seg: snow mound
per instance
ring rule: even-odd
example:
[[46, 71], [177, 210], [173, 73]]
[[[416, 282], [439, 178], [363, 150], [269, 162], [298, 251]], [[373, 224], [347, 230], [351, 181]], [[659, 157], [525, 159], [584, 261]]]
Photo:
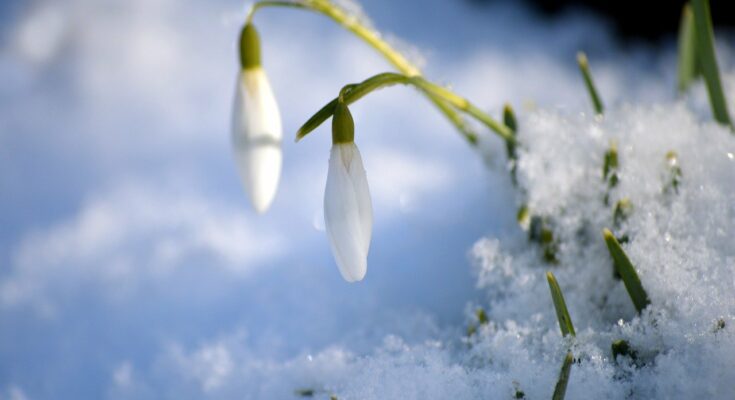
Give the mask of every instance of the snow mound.
[[[528, 206], [536, 214], [548, 218], [557, 244], [557, 265], [544, 264], [539, 248], [529, 244], [524, 236], [480, 240], [473, 249], [478, 275], [478, 285], [487, 291], [488, 328], [480, 331], [476, 351], [490, 359], [488, 367], [506, 372], [506, 381], [518, 381], [526, 392], [547, 398], [553, 390], [553, 384], [541, 385], [535, 374], [557, 375], [566, 347], [562, 344], [544, 272], [551, 269], [559, 281], [578, 334], [571, 344], [579, 362], [574, 364], [567, 398], [691, 398], [703, 393], [710, 397], [731, 398], [735, 393], [730, 383], [735, 376], [731, 367], [735, 349], [733, 330], [735, 247], [735, 138], [728, 129], [709, 122], [708, 116], [691, 113], [683, 102], [648, 106], [623, 105], [606, 113], [604, 119], [586, 114], [565, 115], [550, 111], [536, 111], [521, 117], [520, 135], [525, 146], [520, 156], [518, 176], [521, 185], [527, 189]], [[627, 237], [623, 246], [636, 267], [652, 304], [638, 316], [621, 280], [614, 278], [613, 265], [602, 236], [602, 228], [610, 228], [619, 237]], [[617, 147], [619, 183], [611, 189], [603, 179], [603, 157], [613, 144]], [[525, 352], [536, 353], [535, 364], [510, 352], [508, 345], [497, 340], [515, 332], [514, 344], [524, 343]], [[610, 344], [617, 339], [627, 340], [636, 355], [613, 358]], [[614, 218], [617, 202], [626, 198], [630, 205], [626, 217]], [[508, 359], [506, 367], [491, 360], [496, 357]]]
[[[308, 361], [323, 373], [300, 380], [286, 371], [281, 371], [288, 379], [317, 389], [315, 397], [337, 395], [339, 399], [407, 399], [551, 397], [566, 350], [570, 347], [575, 357], [567, 393], [569, 399], [602, 398], [654, 398], [735, 397], [733, 360], [735, 356], [735, 299], [732, 295], [735, 277], [735, 137], [729, 130], [709, 121], [709, 116], [679, 101], [654, 105], [625, 105], [609, 110], [604, 117], [536, 109], [519, 115], [519, 136], [524, 144], [519, 159], [518, 182], [525, 189], [523, 199], [535, 215], [545, 217], [554, 234], [557, 263], [544, 262], [543, 252], [519, 229], [500, 238], [482, 238], [471, 251], [479, 287], [487, 294], [484, 304], [467, 306], [468, 324], [476, 329], [469, 337], [463, 331], [444, 332], [444, 338], [410, 344], [393, 335], [371, 353], [359, 356], [342, 349], [329, 348]], [[614, 276], [614, 268], [602, 235], [604, 227], [613, 230], [636, 267], [652, 304], [638, 315], [621, 281]], [[575, 338], [561, 338], [545, 274], [549, 270], [555, 274], [564, 293], [577, 333]], [[618, 151], [617, 185], [610, 187], [603, 177], [603, 156], [613, 145]], [[611, 348], [613, 341], [622, 339], [629, 343], [630, 352], [614, 357]], [[617, 201], [626, 199], [629, 205], [624, 217], [614, 217]], [[483, 308], [488, 320], [480, 323], [476, 316], [476, 309]]]

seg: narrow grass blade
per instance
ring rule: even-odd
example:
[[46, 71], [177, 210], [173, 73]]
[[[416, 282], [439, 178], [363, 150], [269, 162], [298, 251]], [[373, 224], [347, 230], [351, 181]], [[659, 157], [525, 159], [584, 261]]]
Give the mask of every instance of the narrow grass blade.
[[714, 45], [714, 36], [709, 4], [709, 0], [692, 0], [692, 9], [694, 16], [694, 25], [696, 33], [696, 53], [701, 69], [702, 74], [705, 80], [714, 117], [720, 124], [733, 126], [727, 108], [726, 99], [722, 87], [716, 57]]
[[589, 65], [587, 57], [584, 52], [579, 52], [577, 55], [577, 60], [580, 70], [582, 74], [594, 108], [596, 114], [601, 115], [603, 114], [604, 108], [595, 86], [589, 69]]
[[697, 65], [696, 42], [696, 36], [694, 15], [691, 8], [691, 5], [687, 3], [683, 7], [678, 36], [678, 89], [680, 93], [686, 91], [691, 84], [697, 77], [699, 73]]
[[650, 301], [647, 294], [642, 285], [639, 277], [633, 265], [628, 257], [613, 234], [609, 229], [604, 229], [603, 234], [606, 243], [610, 254], [613, 259], [615, 267], [623, 281], [627, 291], [633, 302], [636, 309], [639, 313], [649, 305]]
[[557, 384], [556, 384], [554, 392], [552, 398], [554, 400], [563, 400], [565, 397], [567, 387], [570, 376], [572, 364], [573, 364], [573, 356], [571, 352], [567, 352], [567, 353], [562, 366]]
[[576, 335], [573, 324], [571, 319], [561, 290], [553, 273], [549, 271], [546, 275], [557, 316], [561, 332], [563, 336], [571, 335], [574, 336]]

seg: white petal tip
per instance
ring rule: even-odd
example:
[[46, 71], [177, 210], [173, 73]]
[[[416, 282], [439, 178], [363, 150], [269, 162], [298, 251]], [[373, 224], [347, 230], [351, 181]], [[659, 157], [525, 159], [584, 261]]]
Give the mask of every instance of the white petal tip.
[[361, 261], [359, 258], [355, 264], [348, 265], [344, 265], [337, 260], [337, 264], [341, 275], [346, 282], [352, 283], [357, 282], [363, 280], [366, 274], [367, 270], [367, 261], [364, 257]]
[[363, 280], [366, 274], [366, 270], [361, 273], [348, 275], [341, 271], [341, 274], [344, 280], [349, 283], [355, 283]]
[[270, 207], [270, 203], [264, 204], [253, 203], [253, 208], [254, 210], [257, 214], [262, 215], [266, 213]]
[[253, 208], [258, 214], [263, 214], [269, 209], [277, 193], [281, 170], [282, 158], [280, 147], [274, 146], [265, 146], [255, 145], [257, 146], [235, 148], [235, 156], [238, 166], [238, 172]]

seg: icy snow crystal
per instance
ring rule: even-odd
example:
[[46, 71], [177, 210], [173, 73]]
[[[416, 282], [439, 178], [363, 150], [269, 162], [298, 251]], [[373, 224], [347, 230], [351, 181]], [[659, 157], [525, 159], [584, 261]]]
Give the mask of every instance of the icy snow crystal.
[[[481, 331], [475, 347], [489, 358], [488, 368], [496, 369], [493, 357], [509, 357], [505, 381], [518, 381], [526, 393], [548, 398], [553, 390], [553, 383], [542, 387], [529, 371], [538, 366], [539, 373], [558, 374], [564, 352], [543, 271], [550, 270], [557, 276], [579, 336], [571, 342], [576, 358], [567, 392], [568, 398], [692, 398], [698, 396], [725, 398], [735, 397], [733, 363], [735, 348], [733, 329], [735, 248], [732, 241], [735, 236], [735, 138], [728, 129], [712, 123], [708, 115], [693, 114], [682, 102], [668, 104], [635, 106], [627, 105], [609, 111], [602, 119], [587, 114], [567, 115], [542, 110], [521, 116], [520, 133], [524, 146], [520, 159], [519, 180], [528, 191], [529, 209], [551, 218], [553, 230], [559, 244], [559, 265], [544, 264], [537, 249], [523, 237], [479, 240], [472, 251], [478, 266], [479, 285], [487, 290], [490, 328]], [[652, 302], [639, 318], [621, 281], [613, 277], [613, 266], [600, 232], [606, 227], [629, 238], [625, 247]], [[616, 142], [619, 161], [619, 184], [611, 189], [609, 205], [604, 200], [606, 185], [602, 178], [603, 155]], [[524, 351], [538, 354], [534, 364], [514, 355], [506, 343], [497, 343], [499, 337], [518, 331], [518, 326], [526, 328], [515, 336], [515, 342], [525, 343]], [[611, 343], [619, 338], [628, 341], [636, 357], [612, 356]], [[627, 218], [614, 221], [615, 202], [627, 197], [633, 206]], [[675, 151], [681, 172], [681, 181], [673, 189], [671, 165], [666, 153]]]

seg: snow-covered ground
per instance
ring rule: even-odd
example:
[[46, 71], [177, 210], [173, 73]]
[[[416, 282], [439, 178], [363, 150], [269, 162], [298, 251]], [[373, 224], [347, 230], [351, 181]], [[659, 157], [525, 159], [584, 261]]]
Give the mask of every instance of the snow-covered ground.
[[[362, 4], [377, 26], [421, 50], [429, 78], [446, 84], [497, 116], [505, 100], [517, 107], [523, 143], [519, 175], [533, 210], [553, 216], [560, 245], [558, 267], [544, 264], [515, 223], [516, 191], [505, 172], [503, 144], [491, 137], [483, 155], [468, 147], [445, 121], [410, 88], [394, 88], [375, 93], [351, 108], [373, 196], [375, 224], [366, 280], [345, 284], [333, 263], [323, 226], [321, 210], [330, 141], [326, 125], [297, 145], [286, 139], [282, 188], [268, 215], [252, 213], [237, 179], [229, 145], [229, 120], [237, 66], [235, 41], [246, 7], [238, 1], [195, 2], [66, 0], [3, 8], [0, 56], [0, 224], [0, 399], [108, 398], [113, 399], [205, 398], [290, 399], [296, 389], [316, 389], [316, 398], [365, 399], [510, 398], [518, 388], [529, 398], [550, 398], [568, 342], [561, 339], [544, 274], [551, 267], [563, 288], [577, 332], [568, 398], [732, 398], [735, 373], [735, 245], [735, 136], [711, 122], [704, 89], [699, 84], [688, 99], [676, 101], [674, 44], [618, 46], [604, 23], [588, 15], [570, 14], [548, 22], [511, 3], [477, 8], [467, 2], [370, 0]], [[291, 10], [263, 10], [255, 19], [263, 40], [264, 62], [281, 107], [287, 136], [346, 84], [390, 69], [374, 52], [320, 16]], [[615, 280], [600, 229], [612, 226], [612, 209], [603, 203], [602, 156], [613, 139], [620, 149], [620, 183], [611, 193], [611, 199], [630, 198], [634, 211], [619, 229], [631, 237], [626, 249], [638, 268], [653, 305], [638, 318], [620, 282]], [[602, 120], [595, 118], [574, 61], [578, 49], [586, 50], [608, 111]], [[734, 60], [728, 35], [720, 35], [718, 48], [730, 100], [735, 98]], [[676, 150], [684, 177], [677, 193], [663, 191], [667, 178], [666, 152]], [[468, 343], [464, 335], [476, 306], [483, 307], [491, 318]], [[637, 360], [611, 359], [610, 342], [625, 338], [638, 353]]]

